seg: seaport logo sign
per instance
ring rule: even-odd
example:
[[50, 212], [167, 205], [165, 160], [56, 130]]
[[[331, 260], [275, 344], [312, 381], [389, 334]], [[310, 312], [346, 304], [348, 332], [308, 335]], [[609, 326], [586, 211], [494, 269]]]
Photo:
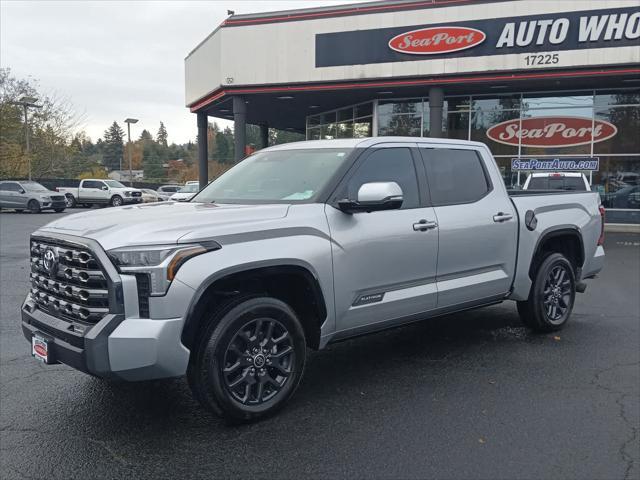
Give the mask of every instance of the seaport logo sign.
[[316, 67], [324, 67], [422, 60], [435, 57], [444, 58], [500, 55], [535, 52], [551, 52], [627, 46], [637, 46], [640, 41], [640, 7], [621, 8], [490, 19], [432, 25], [421, 25], [317, 34], [315, 38]]

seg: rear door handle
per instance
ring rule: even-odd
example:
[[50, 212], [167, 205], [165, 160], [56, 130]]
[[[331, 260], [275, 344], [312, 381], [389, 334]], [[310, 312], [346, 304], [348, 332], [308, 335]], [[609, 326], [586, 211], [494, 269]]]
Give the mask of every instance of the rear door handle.
[[497, 223], [499, 223], [507, 221], [512, 219], [514, 215], [501, 212], [499, 212], [499, 213], [493, 216], [493, 221]]
[[438, 224], [434, 221], [427, 221], [426, 219], [422, 219], [418, 222], [413, 224], [413, 230], [416, 231], [426, 231], [437, 228]]

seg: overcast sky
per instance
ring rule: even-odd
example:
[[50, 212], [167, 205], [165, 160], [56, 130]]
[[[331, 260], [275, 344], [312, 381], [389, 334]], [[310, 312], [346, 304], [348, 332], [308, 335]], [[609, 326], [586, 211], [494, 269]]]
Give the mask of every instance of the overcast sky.
[[196, 138], [196, 118], [184, 106], [184, 57], [226, 18], [227, 9], [234, 10], [237, 14], [349, 3], [357, 1], [308, 0], [270, 1], [161, 1], [157, 2], [11, 1], [1, 0], [0, 5], [0, 66], [11, 68], [14, 75], [20, 78], [31, 77], [39, 81], [42, 91], [68, 97], [78, 112], [85, 115], [83, 128], [95, 142], [115, 119], [122, 125], [126, 117], [141, 119], [132, 132], [135, 137], [145, 128], [155, 135], [162, 120], [167, 128], [170, 142], [182, 143]]

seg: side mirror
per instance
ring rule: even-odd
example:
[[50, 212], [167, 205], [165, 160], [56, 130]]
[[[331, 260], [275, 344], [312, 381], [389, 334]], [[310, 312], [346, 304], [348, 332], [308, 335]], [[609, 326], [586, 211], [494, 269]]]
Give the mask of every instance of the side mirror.
[[397, 209], [401, 208], [403, 201], [403, 193], [401, 187], [395, 182], [373, 182], [363, 184], [358, 191], [357, 200], [344, 199], [338, 202], [339, 209], [346, 213], [368, 212]]
[[102, 190], [107, 191], [109, 190], [108, 186], [104, 185], [101, 187]]
[[20, 194], [25, 194], [26, 192], [25, 190], [21, 188], [19, 191]]

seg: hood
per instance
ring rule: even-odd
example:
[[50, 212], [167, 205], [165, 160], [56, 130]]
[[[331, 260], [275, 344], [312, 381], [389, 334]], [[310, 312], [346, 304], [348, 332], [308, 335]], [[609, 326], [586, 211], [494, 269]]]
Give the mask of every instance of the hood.
[[182, 237], [198, 238], [198, 231], [214, 232], [213, 241], [216, 235], [222, 235], [267, 229], [268, 224], [287, 215], [289, 204], [265, 205], [224, 205], [184, 202], [158, 202], [98, 210], [93, 210], [64, 217], [41, 228], [39, 233], [53, 232], [90, 238], [96, 240], [107, 250], [124, 246], [178, 243]]

